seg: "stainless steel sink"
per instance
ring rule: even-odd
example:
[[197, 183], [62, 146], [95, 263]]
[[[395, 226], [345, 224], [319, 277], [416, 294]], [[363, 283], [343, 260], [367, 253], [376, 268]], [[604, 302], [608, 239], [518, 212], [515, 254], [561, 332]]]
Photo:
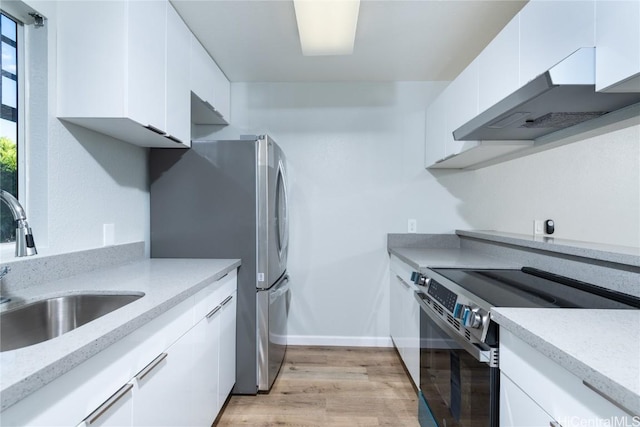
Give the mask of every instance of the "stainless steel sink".
[[144, 293], [132, 293], [128, 294], [78, 294], [40, 300], [5, 312], [0, 314], [0, 352], [17, 349], [46, 341], [59, 336], [126, 305], [142, 297]]

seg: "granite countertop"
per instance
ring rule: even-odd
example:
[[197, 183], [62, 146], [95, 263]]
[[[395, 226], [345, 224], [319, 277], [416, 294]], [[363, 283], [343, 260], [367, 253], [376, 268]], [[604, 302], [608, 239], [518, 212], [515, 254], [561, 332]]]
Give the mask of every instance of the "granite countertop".
[[529, 235], [488, 230], [456, 230], [456, 235], [471, 238], [475, 238], [491, 242], [515, 245], [519, 247], [531, 248], [564, 255], [569, 255], [603, 261], [616, 263], [636, 267], [640, 267], [640, 249], [635, 247], [622, 246], [557, 238], [552, 236], [536, 235]]
[[423, 273], [428, 268], [515, 268], [519, 269], [523, 265], [508, 262], [488, 255], [475, 250], [459, 248], [425, 248], [403, 247], [389, 247], [389, 252]]
[[143, 292], [145, 296], [125, 306], [58, 337], [35, 345], [0, 353], [0, 411], [5, 409], [73, 368], [177, 304], [206, 287], [240, 265], [240, 260], [190, 259], [143, 259], [135, 262], [88, 272], [22, 289], [13, 298], [25, 303], [39, 299], [66, 295], [90, 291], [94, 293]]
[[387, 248], [389, 252], [422, 273], [428, 268], [522, 268], [521, 264], [505, 261], [499, 258], [473, 249], [461, 248], [459, 236], [452, 234], [389, 234]]
[[[540, 352], [633, 413], [640, 414], [640, 310], [618, 310], [506, 308], [494, 308], [491, 317], [502, 327], [513, 333]], [[593, 337], [601, 337], [594, 341]]]

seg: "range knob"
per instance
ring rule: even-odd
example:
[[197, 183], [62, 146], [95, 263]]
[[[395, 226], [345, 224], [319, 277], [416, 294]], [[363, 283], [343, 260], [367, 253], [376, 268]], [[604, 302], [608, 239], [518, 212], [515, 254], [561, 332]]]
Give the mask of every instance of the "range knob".
[[464, 304], [456, 303], [453, 312], [453, 317], [457, 319], [462, 319], [464, 308], [466, 306], [462, 305]]
[[421, 275], [419, 272], [415, 272], [415, 271], [411, 273], [411, 281], [417, 285], [421, 277]]
[[417, 285], [423, 286], [427, 286], [431, 280], [431, 279], [425, 276], [418, 272], [412, 272], [411, 277], [411, 281]]
[[466, 305], [463, 310], [462, 317], [462, 324], [467, 327], [478, 329], [482, 326], [483, 318], [479, 312], [479, 308], [473, 308]]

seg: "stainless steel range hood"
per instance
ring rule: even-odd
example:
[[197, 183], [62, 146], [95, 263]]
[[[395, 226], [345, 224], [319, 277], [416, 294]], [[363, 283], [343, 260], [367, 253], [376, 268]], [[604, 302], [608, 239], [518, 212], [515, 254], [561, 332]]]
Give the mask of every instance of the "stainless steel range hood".
[[640, 93], [607, 93], [595, 91], [595, 48], [583, 48], [578, 50], [564, 60], [480, 114], [454, 131], [453, 135], [455, 140], [534, 140], [543, 136], [607, 114], [633, 104], [640, 102]]

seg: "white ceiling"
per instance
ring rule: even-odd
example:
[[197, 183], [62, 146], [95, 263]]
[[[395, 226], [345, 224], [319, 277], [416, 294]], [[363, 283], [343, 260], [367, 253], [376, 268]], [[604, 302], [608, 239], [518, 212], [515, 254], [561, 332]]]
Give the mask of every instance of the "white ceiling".
[[423, 81], [452, 80], [488, 43], [521, 8], [528, 0], [362, 0], [360, 9], [353, 56], [306, 57], [302, 55], [292, 0], [172, 0], [172, 4], [231, 81], [289, 82], [312, 81]]

